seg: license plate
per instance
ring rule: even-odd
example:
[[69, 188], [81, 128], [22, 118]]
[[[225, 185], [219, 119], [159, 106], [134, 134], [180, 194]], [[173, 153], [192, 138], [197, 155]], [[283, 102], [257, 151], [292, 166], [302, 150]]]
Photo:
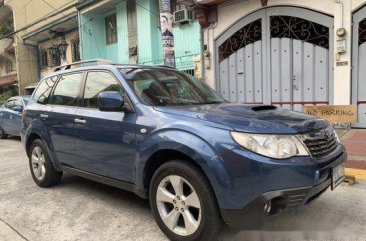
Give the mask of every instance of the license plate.
[[342, 163], [332, 168], [332, 185], [331, 187], [333, 191], [344, 179], [345, 177], [345, 164], [343, 161]]

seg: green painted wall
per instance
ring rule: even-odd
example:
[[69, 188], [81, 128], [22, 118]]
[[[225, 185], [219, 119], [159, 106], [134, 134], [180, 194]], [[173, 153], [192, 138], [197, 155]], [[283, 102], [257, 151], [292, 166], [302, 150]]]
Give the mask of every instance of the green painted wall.
[[[128, 47], [127, 13], [125, 0], [114, 8], [117, 15], [118, 43], [110, 45], [106, 45], [105, 29], [105, 25], [104, 21], [105, 17], [113, 12], [98, 14], [91, 12], [82, 15], [80, 21], [81, 26], [80, 30], [82, 51], [83, 59], [102, 58], [109, 59], [117, 63], [125, 64], [129, 62]], [[136, 12], [137, 16], [138, 52], [138, 63], [148, 65], [159, 65], [163, 64], [163, 53], [161, 43], [161, 36], [159, 18], [159, 9], [157, 1], [143, 0], [137, 0]], [[198, 22], [193, 22], [180, 25], [174, 27], [176, 63], [178, 69], [185, 70], [194, 68], [193, 57], [201, 54], [200, 35], [200, 26]], [[93, 21], [89, 20], [93, 17]]]
[[[128, 63], [128, 49], [127, 26], [127, 21], [126, 6], [125, 1], [116, 6], [115, 11], [107, 12], [109, 13], [97, 14], [93, 13], [93, 12], [81, 15], [80, 22], [81, 27], [80, 30], [81, 39], [82, 55], [84, 60], [98, 58], [108, 59], [116, 63]], [[117, 24], [118, 42], [113, 44], [108, 45], [106, 44], [105, 25], [105, 17], [115, 12], [117, 16]]]

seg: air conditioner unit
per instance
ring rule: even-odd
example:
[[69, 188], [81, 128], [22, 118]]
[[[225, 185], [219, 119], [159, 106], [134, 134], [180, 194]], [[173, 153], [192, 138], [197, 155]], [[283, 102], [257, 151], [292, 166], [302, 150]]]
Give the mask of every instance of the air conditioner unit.
[[193, 20], [193, 14], [191, 10], [185, 9], [181, 9], [183, 10], [175, 11], [174, 14], [174, 22], [177, 23], [184, 23], [189, 22]]

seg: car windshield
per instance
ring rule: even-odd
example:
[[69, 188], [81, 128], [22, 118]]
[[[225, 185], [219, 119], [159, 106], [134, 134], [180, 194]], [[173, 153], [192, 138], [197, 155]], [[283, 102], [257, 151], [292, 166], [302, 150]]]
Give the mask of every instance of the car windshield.
[[154, 68], [124, 68], [120, 70], [127, 81], [141, 100], [148, 105], [157, 106], [168, 106], [173, 105], [177, 106], [184, 105], [195, 105], [221, 103], [225, 102], [221, 96], [201, 81], [193, 77], [174, 70]]

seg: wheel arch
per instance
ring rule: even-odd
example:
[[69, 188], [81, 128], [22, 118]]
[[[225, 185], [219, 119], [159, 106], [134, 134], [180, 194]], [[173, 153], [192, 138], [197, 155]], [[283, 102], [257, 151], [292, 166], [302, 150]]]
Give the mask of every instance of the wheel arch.
[[[230, 191], [232, 186], [232, 180], [221, 158], [209, 144], [199, 137], [193, 134], [186, 132], [173, 131], [173, 133], [164, 132], [164, 135], [157, 135], [145, 142], [141, 149], [137, 151], [137, 157], [135, 179], [136, 186], [144, 190], [147, 195], [152, 176], [153, 176], [158, 168], [166, 162], [179, 159], [189, 162], [198, 168], [204, 175], [207, 179], [216, 197], [219, 204], [220, 204], [220, 195], [224, 195], [224, 191]], [[181, 140], [190, 140], [185, 142]]]

